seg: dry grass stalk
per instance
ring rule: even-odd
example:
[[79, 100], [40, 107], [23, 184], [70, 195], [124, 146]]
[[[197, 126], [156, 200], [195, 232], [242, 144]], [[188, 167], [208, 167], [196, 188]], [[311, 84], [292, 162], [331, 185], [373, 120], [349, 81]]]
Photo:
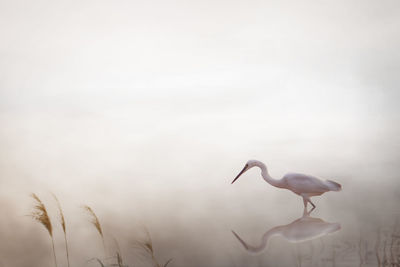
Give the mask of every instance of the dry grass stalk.
[[105, 257], [106, 255], [106, 249], [105, 244], [104, 237], [101, 225], [99, 220], [97, 216], [94, 212], [89, 206], [85, 205], [82, 207], [87, 211], [91, 218], [90, 222], [94, 225], [100, 235], [101, 236], [104, 249]]
[[123, 264], [122, 257], [118, 251], [117, 254], [117, 263], [119, 267], [123, 267]]
[[55, 252], [53, 234], [52, 229], [52, 225], [46, 208], [44, 204], [39, 198], [36, 194], [32, 193], [31, 196], [35, 201], [36, 202], [32, 212], [30, 215], [32, 218], [42, 224], [47, 230], [51, 238], [52, 244], [53, 253], [55, 264], [56, 267], [57, 267], [57, 261]]
[[38, 197], [37, 195], [33, 193], [31, 196], [36, 202], [33, 212], [31, 213], [31, 217], [35, 220], [42, 224], [48, 231], [51, 237], [53, 236], [52, 229], [52, 225], [46, 209], [44, 204], [43, 203]]
[[101, 260], [97, 258], [93, 258], [87, 261], [89, 262], [93, 260], [95, 260], [101, 265], [99, 266], [105, 267], [105, 266]]
[[103, 233], [99, 220], [97, 216], [94, 212], [89, 206], [85, 205], [82, 207], [88, 212], [91, 217], [91, 222], [95, 227], [103, 239]]
[[167, 267], [167, 266], [172, 260], [172, 258], [168, 260], [163, 266], [163, 267]]
[[379, 267], [381, 266], [381, 260], [379, 250], [380, 252], [380, 230], [378, 227], [377, 233], [377, 237], [375, 245], [375, 254], [378, 266]]
[[69, 252], [67, 239], [66, 232], [66, 227], [65, 218], [59, 201], [55, 194], [52, 194], [57, 203], [58, 208], [59, 212], [60, 219], [60, 223], [62, 227], [64, 234], [65, 246], [66, 250], [67, 258], [68, 267], [70, 267], [69, 256]]
[[[143, 242], [138, 242], [139, 246], [145, 250], [151, 257], [151, 259], [157, 267], [161, 267], [161, 266], [158, 262], [155, 257], [154, 252], [152, 241], [150, 234], [147, 229], [146, 227], [145, 229], [147, 240]], [[164, 267], [166, 267], [172, 260], [173, 259], [169, 259], [163, 266]]]
[[120, 247], [116, 238], [114, 238], [114, 240], [116, 248], [117, 265], [116, 266], [121, 267], [125, 266], [123, 264], [122, 256], [120, 251]]

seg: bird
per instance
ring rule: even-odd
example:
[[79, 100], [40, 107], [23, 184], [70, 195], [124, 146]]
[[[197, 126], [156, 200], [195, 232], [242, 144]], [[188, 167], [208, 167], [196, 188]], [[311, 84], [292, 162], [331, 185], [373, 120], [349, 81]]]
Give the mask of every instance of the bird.
[[308, 213], [305, 208], [302, 216], [294, 221], [286, 225], [282, 225], [276, 226], [265, 232], [261, 237], [261, 243], [257, 246], [252, 246], [248, 244], [234, 231], [232, 231], [233, 234], [248, 252], [254, 253], [258, 253], [263, 251], [267, 246], [268, 242], [270, 238], [277, 235], [281, 236], [285, 239], [290, 242], [295, 243], [303, 242], [315, 239], [335, 232], [341, 229], [340, 223], [334, 223], [326, 222], [319, 218], [314, 218], [309, 216], [314, 209], [313, 207]]
[[235, 178], [231, 183], [232, 184], [244, 173], [253, 167], [257, 167], [261, 169], [261, 174], [264, 180], [273, 186], [284, 189], [287, 189], [300, 196], [303, 198], [303, 203], [305, 208], [307, 207], [307, 203], [310, 203], [315, 209], [315, 205], [310, 198], [314, 196], [319, 196], [326, 192], [333, 191], [341, 191], [343, 187], [339, 183], [329, 180], [325, 180], [325, 181], [313, 176], [299, 173], [289, 173], [285, 175], [280, 179], [275, 179], [270, 176], [268, 172], [267, 167], [263, 162], [256, 160], [249, 160], [247, 162], [242, 170]]

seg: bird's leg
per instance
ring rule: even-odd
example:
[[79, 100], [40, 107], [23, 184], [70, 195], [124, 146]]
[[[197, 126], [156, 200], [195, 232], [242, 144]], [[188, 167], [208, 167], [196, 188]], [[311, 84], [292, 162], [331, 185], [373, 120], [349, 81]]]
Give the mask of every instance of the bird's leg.
[[313, 207], [314, 210], [316, 206], [315, 205], [310, 199], [309, 197], [307, 200]]
[[301, 194], [301, 195], [303, 198], [304, 207], [307, 208], [307, 202], [309, 202], [312, 206], [314, 208], [316, 207], [312, 201], [311, 202], [310, 198], [308, 194]]
[[308, 211], [307, 210], [306, 205], [303, 210], [303, 217], [305, 217], [309, 215]]
[[305, 214], [309, 216], [315, 208], [314, 206], [313, 208], [309, 209], [311, 210], [307, 212], [307, 213]]
[[[303, 212], [303, 217], [310, 216], [310, 215], [315, 208], [315, 206], [313, 207], [308, 211], [305, 205]], [[305, 201], [308, 202], [308, 200]]]
[[303, 200], [304, 208], [305, 212], [307, 209], [307, 203], [308, 199], [307, 201], [306, 197], [303, 196]]

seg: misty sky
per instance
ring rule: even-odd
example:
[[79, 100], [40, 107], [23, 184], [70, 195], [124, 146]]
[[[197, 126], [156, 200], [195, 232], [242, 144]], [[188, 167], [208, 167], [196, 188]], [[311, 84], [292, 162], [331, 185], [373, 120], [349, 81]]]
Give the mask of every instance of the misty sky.
[[[232, 187], [230, 182], [249, 158], [265, 161], [272, 176], [279, 178], [288, 171], [304, 172], [340, 182], [345, 187], [342, 193], [331, 193], [313, 201], [322, 207], [318, 214], [334, 221], [341, 216], [349, 225], [368, 215], [366, 202], [371, 210], [395, 217], [399, 210], [391, 204], [399, 199], [399, 173], [400, 25], [400, 1], [42, 1], [0, 1], [0, 208], [6, 216], [0, 219], [0, 266], [52, 266], [48, 237], [42, 228], [25, 216], [33, 205], [29, 193], [35, 192], [54, 208], [50, 192], [57, 194], [71, 223], [71, 243], [76, 265], [102, 251], [99, 243], [85, 250], [80, 245], [97, 237], [78, 206], [86, 203], [94, 208], [108, 229], [121, 237], [121, 245], [130, 242], [121, 229], [139, 237], [141, 223], [147, 225], [162, 261], [172, 257], [176, 266], [201, 266], [207, 257], [207, 266], [240, 266], [239, 259], [227, 257], [242, 249], [234, 245], [208, 259], [211, 248], [219, 249], [222, 241], [231, 238], [230, 230], [241, 225], [260, 233], [266, 228], [298, 218], [302, 204], [299, 196], [273, 188], [260, 179], [257, 171], [253, 170]], [[56, 245], [62, 252], [63, 244], [61, 239]], [[266, 210], [276, 215], [264, 217]]]

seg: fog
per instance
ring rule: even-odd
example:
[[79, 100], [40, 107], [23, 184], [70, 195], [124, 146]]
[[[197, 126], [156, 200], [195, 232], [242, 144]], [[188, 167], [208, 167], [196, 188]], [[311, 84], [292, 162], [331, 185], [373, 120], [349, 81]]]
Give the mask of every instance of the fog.
[[[111, 263], [119, 246], [125, 264], [132, 266], [155, 266], [153, 260], [137, 245], [146, 240], [146, 228], [151, 236], [155, 257], [161, 265], [172, 258], [168, 266], [345, 266], [353, 265], [376, 266], [378, 260], [399, 261], [399, 207], [399, 114], [398, 100], [400, 96], [400, 2], [393, 1], [170, 1], [0, 1], [0, 209], [0, 266], [54, 266], [51, 241], [45, 228], [28, 216], [35, 204], [29, 195], [34, 192], [44, 201], [52, 220], [58, 266], [67, 266], [62, 228], [58, 222], [57, 207], [51, 192], [59, 198], [66, 219], [71, 266], [96, 266], [95, 257]], [[258, 159], [266, 164], [272, 177], [279, 178], [288, 172], [300, 172], [339, 182], [343, 187], [342, 192], [330, 192], [312, 199], [317, 206], [311, 216], [327, 222], [340, 223], [340, 230], [310, 241], [294, 244], [281, 237], [272, 238], [263, 252], [255, 255], [248, 254], [232, 233], [232, 229], [245, 241], [255, 245], [266, 231], [276, 226], [288, 224], [302, 216], [303, 210], [302, 198], [290, 192], [273, 187], [262, 180], [258, 170], [252, 169], [232, 185], [230, 183], [249, 159]], [[103, 227], [106, 246], [106, 256], [99, 236], [81, 205], [89, 205], [96, 213]]]

